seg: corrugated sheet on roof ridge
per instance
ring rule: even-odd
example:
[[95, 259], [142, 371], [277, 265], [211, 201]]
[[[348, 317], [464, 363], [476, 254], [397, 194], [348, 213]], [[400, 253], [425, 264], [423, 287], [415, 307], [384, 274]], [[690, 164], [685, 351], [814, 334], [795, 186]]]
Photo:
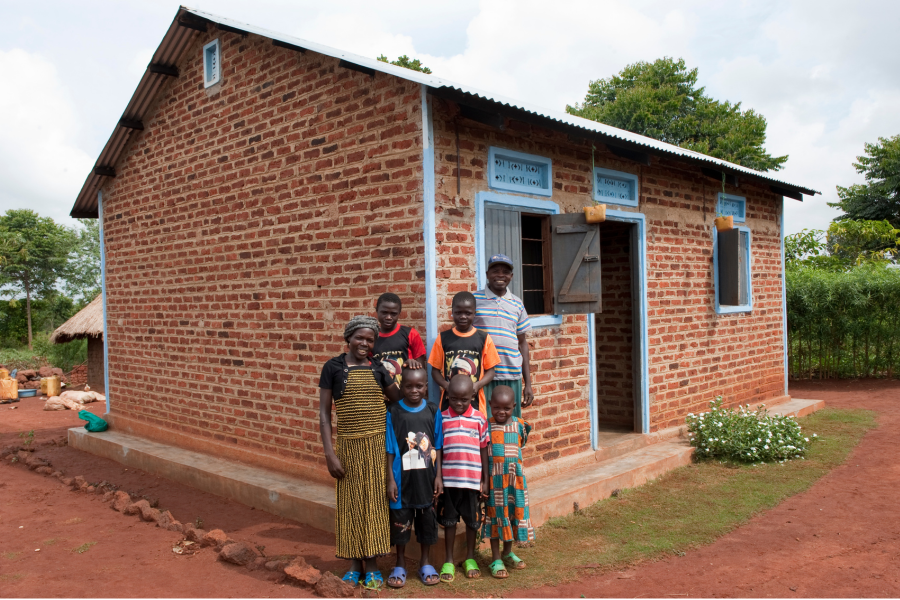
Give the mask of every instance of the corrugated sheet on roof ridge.
[[[184, 13], [189, 13], [211, 22], [283, 42], [434, 88], [452, 90], [490, 102], [527, 112], [546, 119], [667, 154], [688, 158], [771, 182], [808, 195], [821, 193], [815, 190], [773, 177], [761, 172], [671, 144], [567, 113], [542, 107], [447, 80], [432, 74], [426, 74], [327, 46], [322, 44], [272, 31], [203, 11], [182, 6], [153, 55], [153, 62], [176, 63], [196, 32], [181, 28], [177, 19]], [[123, 113], [123, 118], [141, 120], [165, 76], [146, 71]], [[91, 170], [72, 208], [72, 216], [88, 216], [97, 212], [96, 191], [100, 186], [100, 177]], [[132, 132], [117, 125], [94, 166], [110, 166], [116, 163]]]

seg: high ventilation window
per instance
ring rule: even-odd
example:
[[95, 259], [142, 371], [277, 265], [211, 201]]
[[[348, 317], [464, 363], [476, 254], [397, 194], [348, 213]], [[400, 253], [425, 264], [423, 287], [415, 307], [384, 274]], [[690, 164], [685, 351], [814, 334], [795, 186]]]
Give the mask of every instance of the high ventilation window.
[[735, 223], [744, 223], [746, 220], [746, 197], [738, 196], [719, 192], [717, 198], [717, 215], [722, 216], [732, 216]]
[[493, 189], [544, 196], [552, 196], [552, 163], [551, 159], [499, 148], [491, 147], [489, 151], [488, 176], [489, 186]]
[[221, 60], [219, 39], [216, 39], [204, 46], [203, 51], [204, 85], [207, 88], [216, 84], [221, 80]]
[[593, 198], [596, 202], [636, 207], [638, 206], [638, 177], [629, 173], [594, 167]]

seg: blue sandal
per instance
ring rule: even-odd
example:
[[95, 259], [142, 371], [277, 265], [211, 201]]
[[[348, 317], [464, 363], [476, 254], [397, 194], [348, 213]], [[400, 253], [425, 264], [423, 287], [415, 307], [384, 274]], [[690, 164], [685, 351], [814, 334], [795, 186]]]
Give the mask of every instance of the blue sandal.
[[[432, 565], [424, 565], [419, 569], [418, 574], [422, 583], [427, 586], [436, 585], [440, 583], [440, 578], [438, 573]], [[436, 578], [430, 582], [427, 579], [430, 577]]]
[[360, 585], [361, 577], [361, 573], [357, 571], [347, 571], [341, 579], [345, 582], [349, 583], [354, 586]]
[[[403, 588], [405, 585], [407, 577], [407, 573], [405, 569], [398, 566], [399, 567], [394, 567], [389, 576], [387, 583], [388, 586], [394, 588]], [[391, 579], [396, 579], [400, 581], [397, 583], [391, 583]]]
[[366, 589], [377, 591], [381, 589], [384, 585], [383, 577], [380, 570], [365, 573], [365, 578], [362, 586]]

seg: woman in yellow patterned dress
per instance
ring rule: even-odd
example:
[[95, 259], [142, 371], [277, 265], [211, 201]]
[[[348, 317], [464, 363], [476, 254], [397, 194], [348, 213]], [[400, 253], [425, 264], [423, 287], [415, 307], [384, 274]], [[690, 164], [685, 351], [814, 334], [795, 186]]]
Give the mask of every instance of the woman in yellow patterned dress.
[[[336, 480], [336, 557], [350, 559], [352, 565], [342, 579], [355, 585], [361, 581], [367, 588], [378, 589], [384, 583], [376, 564], [375, 557], [390, 553], [389, 517], [385, 478], [386, 450], [386, 413], [384, 397], [392, 401], [400, 400], [401, 394], [393, 379], [380, 362], [369, 359], [379, 327], [376, 318], [356, 315], [345, 327], [344, 338], [349, 348], [348, 352], [329, 360], [323, 367], [320, 379], [320, 429], [328, 470]], [[337, 418], [337, 442], [333, 448], [331, 413], [334, 406]]]

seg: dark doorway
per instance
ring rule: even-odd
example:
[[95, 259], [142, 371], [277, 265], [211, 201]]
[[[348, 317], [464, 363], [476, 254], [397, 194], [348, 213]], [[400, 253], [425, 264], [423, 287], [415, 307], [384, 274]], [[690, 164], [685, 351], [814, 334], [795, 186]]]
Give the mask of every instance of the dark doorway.
[[601, 263], [602, 275], [602, 312], [594, 315], [595, 323], [595, 376], [597, 400], [596, 419], [599, 445], [604, 446], [603, 440], [610, 434], [640, 432], [636, 370], [635, 333], [638, 323], [635, 313], [636, 283], [635, 277], [634, 250], [636, 224], [607, 221], [600, 224]]

